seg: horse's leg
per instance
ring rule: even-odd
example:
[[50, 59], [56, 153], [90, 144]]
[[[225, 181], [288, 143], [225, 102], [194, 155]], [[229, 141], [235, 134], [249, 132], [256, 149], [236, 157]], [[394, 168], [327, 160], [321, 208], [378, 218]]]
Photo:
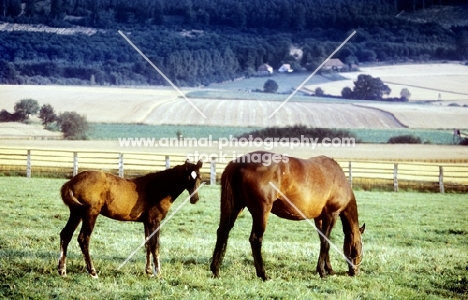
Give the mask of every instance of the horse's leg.
[[[153, 270], [151, 260], [151, 251], [149, 243], [148, 242], [145, 244], [146, 252], [146, 265], [145, 270], [147, 275], [153, 276]], [[151, 233], [149, 227], [149, 223], [148, 225], [145, 221], [144, 225], [145, 233], [145, 241]]]
[[[154, 269], [151, 269], [151, 262], [148, 269], [148, 260], [147, 265], [146, 273], [149, 275], [154, 275], [159, 276], [161, 272], [160, 261], [160, 244], [159, 240], [160, 226], [160, 221], [150, 221], [148, 228], [148, 235], [154, 234], [147, 242], [147, 250], [148, 248], [153, 256]], [[150, 259], [147, 253], [147, 259]]]
[[65, 226], [60, 233], [60, 257], [58, 263], [58, 273], [62, 276], [66, 276], [66, 262], [67, 250], [69, 243], [73, 236], [74, 231], [81, 221], [81, 217], [78, 212], [74, 210], [70, 210], [70, 216]]
[[324, 214], [314, 220], [317, 228], [322, 234], [319, 233], [320, 242], [320, 252], [316, 270], [319, 273], [320, 277], [324, 277], [328, 274], [333, 275], [334, 273], [333, 269], [332, 269], [329, 257], [329, 253], [330, 245], [327, 239], [329, 240], [331, 231], [336, 221], [336, 216], [334, 215]]
[[221, 212], [221, 215], [219, 227], [217, 231], [217, 239], [210, 268], [212, 272], [215, 277], [219, 277], [219, 270], [225, 254], [230, 230], [233, 228], [234, 224], [239, 213], [242, 211], [243, 207], [235, 206], [231, 212]]
[[90, 237], [94, 228], [97, 217], [97, 214], [93, 214], [88, 212], [86, 216], [84, 216], [82, 220], [83, 222], [78, 239], [79, 244], [86, 262], [87, 268], [88, 273], [94, 278], [98, 277], [97, 273], [93, 265], [89, 252], [89, 245]]
[[[327, 241], [326, 257], [325, 258], [325, 271], [327, 271], [329, 275], [334, 275], [335, 273], [332, 268], [330, 261], [329, 251], [330, 247], [330, 245]], [[331, 215], [330, 218], [330, 222], [328, 223], [328, 227], [326, 231], [327, 233], [327, 237], [329, 240], [331, 236], [331, 232], [335, 224], [337, 219], [337, 215]]]
[[262, 278], [264, 281], [269, 279], [265, 271], [264, 264], [261, 251], [262, 246], [263, 236], [267, 224], [268, 216], [270, 210], [257, 213], [251, 212], [253, 220], [252, 229], [251, 234], [249, 240], [251, 244], [253, 258], [257, 276]]

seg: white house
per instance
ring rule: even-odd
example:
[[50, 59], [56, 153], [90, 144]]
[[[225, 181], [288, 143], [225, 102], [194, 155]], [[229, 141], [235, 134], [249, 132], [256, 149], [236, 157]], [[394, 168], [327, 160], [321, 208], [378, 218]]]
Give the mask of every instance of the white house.
[[293, 71], [291, 68], [290, 64], [283, 64], [278, 70], [278, 72], [283, 73], [289, 73]]

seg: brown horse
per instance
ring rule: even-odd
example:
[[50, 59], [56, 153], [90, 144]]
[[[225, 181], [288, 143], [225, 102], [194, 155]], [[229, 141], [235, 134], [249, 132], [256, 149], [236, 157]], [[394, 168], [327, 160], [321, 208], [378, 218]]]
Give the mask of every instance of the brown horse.
[[217, 232], [217, 240], [211, 264], [211, 270], [215, 277], [219, 277], [219, 269], [225, 253], [229, 234], [239, 213], [247, 207], [252, 216], [253, 221], [251, 233], [249, 240], [251, 244], [253, 258], [257, 276], [264, 280], [268, 279], [264, 267], [261, 251], [263, 237], [270, 211], [281, 218], [292, 220], [314, 219], [321, 243], [319, 257], [316, 270], [322, 278], [328, 274], [334, 274], [329, 258], [329, 239], [331, 231], [339, 214], [342, 222], [344, 234], [344, 255], [348, 263], [350, 276], [358, 273], [362, 257], [362, 248], [361, 235], [364, 231], [365, 225], [359, 228], [357, 205], [354, 194], [342, 170], [334, 160], [323, 156], [307, 159], [294, 158], [260, 151], [247, 154], [229, 163], [222, 174], [221, 205], [220, 223]]
[[[60, 256], [58, 264], [59, 275], [66, 276], [66, 260], [67, 248], [74, 231], [82, 220], [82, 225], [78, 240], [82, 252], [87, 266], [87, 270], [92, 277], [97, 277], [97, 273], [93, 265], [89, 252], [89, 240], [99, 213], [114, 220], [144, 222], [145, 238], [156, 232], [146, 243], [146, 273], [151, 275], [160, 273], [159, 253], [159, 232], [160, 222], [164, 219], [174, 200], [186, 189], [191, 196], [190, 201], [193, 205], [199, 199], [197, 191], [201, 181], [199, 169], [203, 166], [201, 161], [194, 165], [187, 160], [185, 164], [169, 169], [129, 180], [99, 171], [83, 171], [62, 186], [61, 192], [62, 201], [70, 208], [70, 218], [60, 234]], [[154, 269], [151, 265], [151, 254], [154, 261]]]

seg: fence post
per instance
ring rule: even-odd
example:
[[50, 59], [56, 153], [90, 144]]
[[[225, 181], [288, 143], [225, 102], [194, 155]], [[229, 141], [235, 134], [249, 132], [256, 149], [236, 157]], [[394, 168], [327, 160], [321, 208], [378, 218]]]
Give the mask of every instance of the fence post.
[[394, 165], [394, 192], [398, 192], [398, 180], [397, 176], [398, 170], [398, 165], [396, 162]]
[[445, 192], [443, 180], [443, 166], [439, 166], [439, 185], [440, 193], [444, 193]]
[[210, 168], [210, 185], [216, 185], [216, 158], [214, 157], [213, 156], [211, 161]]
[[77, 152], [73, 152], [73, 176], [76, 176], [78, 173], [78, 154]]
[[353, 183], [352, 172], [352, 163], [353, 162], [349, 161], [349, 169], [348, 167], [349, 177], [348, 175], [349, 179], [349, 183], [352, 188]]
[[27, 165], [26, 174], [27, 178], [30, 178], [31, 176], [31, 150], [27, 150]]
[[118, 173], [119, 177], [123, 178], [124, 176], [124, 157], [123, 153], [119, 153], [118, 169]]
[[169, 169], [170, 167], [170, 158], [167, 154], [165, 157], [165, 165], [166, 169]]

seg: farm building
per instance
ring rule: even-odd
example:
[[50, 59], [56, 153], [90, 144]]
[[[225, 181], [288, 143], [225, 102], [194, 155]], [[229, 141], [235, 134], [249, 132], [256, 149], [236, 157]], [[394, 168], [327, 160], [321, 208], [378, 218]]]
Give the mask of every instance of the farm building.
[[257, 71], [257, 75], [260, 76], [268, 76], [272, 74], [273, 73], [273, 69], [269, 64], [265, 63], [258, 67]]
[[291, 68], [290, 64], [283, 64], [278, 70], [278, 72], [283, 73], [289, 73], [293, 71]]
[[322, 71], [326, 71], [330, 70], [335, 71], [340, 71], [346, 65], [339, 59], [331, 59], [327, 61], [321, 69]]

